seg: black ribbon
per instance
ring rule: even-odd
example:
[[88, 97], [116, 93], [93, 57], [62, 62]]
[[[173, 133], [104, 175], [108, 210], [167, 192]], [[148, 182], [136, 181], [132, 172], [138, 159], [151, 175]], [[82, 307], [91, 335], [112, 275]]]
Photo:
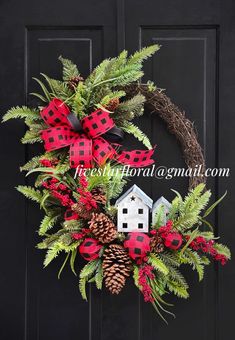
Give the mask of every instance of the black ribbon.
[[[101, 136], [108, 141], [116, 143], [119, 142], [123, 141], [124, 137], [124, 132], [119, 128], [115, 126], [114, 127], [104, 134]], [[67, 118], [70, 124], [74, 131], [80, 133], [84, 132], [83, 129], [81, 122], [74, 113], [72, 113], [72, 112], [68, 114]]]

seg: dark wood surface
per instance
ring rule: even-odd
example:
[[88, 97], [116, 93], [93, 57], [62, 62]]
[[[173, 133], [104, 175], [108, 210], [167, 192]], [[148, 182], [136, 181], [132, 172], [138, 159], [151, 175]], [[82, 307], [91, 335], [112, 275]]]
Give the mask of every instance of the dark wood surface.
[[[235, 164], [234, 151], [235, 35], [235, 1], [183, 0], [126, 0], [46, 1], [34, 2], [27, 0], [19, 1], [9, 0], [0, 2], [0, 75], [1, 79], [0, 102], [2, 115], [10, 106], [37, 104], [28, 94], [37, 88], [30, 78], [43, 72], [55, 77], [59, 77], [61, 69], [57, 59], [59, 55], [73, 59], [78, 65], [84, 77], [105, 57], [114, 56], [124, 48], [132, 52], [142, 46], [157, 43], [162, 45], [161, 50], [150, 60], [146, 62], [144, 80], [151, 79], [169, 95], [174, 103], [185, 110], [189, 118], [195, 123], [208, 167], [230, 167], [232, 175], [228, 178], [210, 178], [207, 185], [219, 196], [228, 188], [229, 194], [211, 219], [224, 242], [234, 249], [235, 239], [233, 216], [235, 201], [235, 190], [233, 172]], [[23, 147], [19, 141], [26, 127], [19, 120], [0, 126], [1, 166], [1, 186], [0, 195], [1, 229], [0, 324], [0, 339], [7, 340], [151, 340], [189, 339], [226, 340], [233, 336], [233, 306], [235, 301], [234, 290], [235, 267], [232, 262], [222, 269], [214, 265], [207, 269], [205, 283], [198, 283], [196, 273], [185, 272], [191, 287], [189, 301], [184, 301], [169, 296], [168, 300], [175, 304], [174, 311], [178, 317], [167, 326], [157, 317], [150, 304], [144, 303], [131, 281], [118, 297], [110, 296], [106, 291], [98, 292], [93, 286], [89, 291], [89, 303], [82, 301], [78, 291], [78, 281], [69, 270], [65, 271], [61, 279], [57, 281], [57, 271], [63, 259], [58, 259], [46, 270], [42, 269], [43, 254], [34, 248], [39, 239], [36, 232], [42, 216], [37, 206], [25, 200], [13, 188], [20, 183], [25, 183], [24, 177], [17, 168], [41, 148]], [[155, 116], [148, 113], [137, 122], [151, 138], [153, 144], [157, 144], [156, 164], [171, 167], [183, 167], [184, 163], [179, 145], [175, 141], [174, 137], [167, 132], [165, 124]], [[182, 178], [163, 180], [138, 178], [134, 181], [143, 188], [154, 200], [163, 195], [170, 200], [173, 196], [170, 187], [185, 193], [188, 179]], [[124, 143], [138, 145], [134, 139], [128, 138]]]

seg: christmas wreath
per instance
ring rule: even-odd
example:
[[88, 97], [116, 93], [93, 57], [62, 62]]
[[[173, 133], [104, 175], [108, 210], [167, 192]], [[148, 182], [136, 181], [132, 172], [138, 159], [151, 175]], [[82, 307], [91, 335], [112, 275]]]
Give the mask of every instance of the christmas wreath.
[[[188, 298], [188, 284], [179, 270], [179, 266], [187, 264], [197, 271], [199, 280], [203, 280], [204, 268], [212, 259], [224, 265], [230, 257], [230, 252], [227, 247], [217, 242], [212, 227], [206, 219], [209, 214], [223, 198], [214, 203], [205, 211], [211, 194], [206, 188], [201, 177], [193, 181], [188, 195], [184, 198], [177, 191], [175, 199], [171, 203], [162, 197], [154, 203], [136, 184], [120, 196], [127, 179], [122, 176], [123, 166], [142, 167], [152, 164], [154, 150], [147, 136], [130, 121], [144, 113], [144, 104], [162, 117], [182, 144], [187, 165], [194, 167], [198, 161], [204, 165], [202, 153], [191, 123], [185, 117], [170, 101], [168, 97], [156, 88], [152, 82], [142, 85], [138, 82], [143, 75], [142, 66], [143, 62], [160, 48], [157, 44], [143, 49], [128, 57], [125, 50], [116, 58], [103, 60], [85, 80], [81, 75], [76, 65], [69, 60], [59, 57], [63, 67], [63, 80], [55, 80], [42, 73], [42, 80], [34, 78], [41, 87], [42, 93], [33, 93], [42, 103], [34, 109], [25, 106], [12, 108], [3, 116], [3, 121], [15, 118], [23, 118], [28, 129], [20, 142], [27, 143], [44, 142], [44, 150], [42, 154], [34, 157], [20, 168], [29, 174], [37, 173], [34, 186], [18, 186], [17, 189], [28, 198], [39, 203], [45, 214], [38, 231], [43, 240], [36, 247], [47, 251], [44, 262], [45, 268], [60, 254], [65, 256], [58, 277], [68, 262], [73, 273], [77, 275], [76, 259], [79, 254], [86, 262], [79, 275], [79, 286], [82, 297], [86, 300], [86, 284], [93, 281], [98, 289], [102, 289], [103, 283], [112, 294], [118, 294], [125, 285], [127, 278], [132, 276], [136, 287], [143, 293], [145, 302], [150, 302], [164, 320], [163, 312], [173, 314], [164, 308], [169, 305], [162, 297], [169, 291], [182, 298]], [[121, 145], [125, 133], [132, 134], [145, 145], [145, 150], [124, 150]], [[152, 210], [152, 221], [148, 218]]]

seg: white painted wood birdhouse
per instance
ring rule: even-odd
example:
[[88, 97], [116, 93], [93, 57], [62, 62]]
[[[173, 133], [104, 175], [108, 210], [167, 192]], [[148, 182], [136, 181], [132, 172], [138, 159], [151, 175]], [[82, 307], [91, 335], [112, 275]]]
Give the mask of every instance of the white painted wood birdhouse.
[[156, 215], [159, 210], [162, 205], [164, 208], [163, 224], [166, 224], [167, 218], [167, 216], [171, 207], [171, 203], [166, 199], [162, 196], [153, 204], [152, 213], [152, 223], [154, 226], [155, 222]]
[[131, 232], [135, 231], [148, 232], [149, 228], [149, 215], [152, 208], [153, 200], [143, 192], [137, 185], [134, 185], [124, 193], [116, 202], [116, 206], [118, 211], [117, 216], [117, 223], [119, 232]]

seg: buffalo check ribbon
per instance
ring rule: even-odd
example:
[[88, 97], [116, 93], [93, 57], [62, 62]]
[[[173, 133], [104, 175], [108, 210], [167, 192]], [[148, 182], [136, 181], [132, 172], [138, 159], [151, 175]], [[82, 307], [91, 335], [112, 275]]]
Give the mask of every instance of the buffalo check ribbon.
[[104, 164], [107, 159], [114, 159], [123, 164], [127, 164], [134, 167], [146, 166], [155, 162], [150, 158], [153, 154], [154, 150], [145, 150], [124, 151], [118, 154], [111, 144], [107, 141], [117, 142], [123, 139], [123, 134], [122, 130], [116, 127], [113, 120], [109, 115], [109, 112], [102, 109], [97, 110], [80, 120], [71, 112], [66, 104], [58, 98], [54, 98], [40, 113], [43, 119], [49, 128], [41, 131], [41, 137], [44, 142], [45, 151], [50, 151], [70, 146], [70, 167], [75, 168], [79, 166], [86, 168], [91, 168], [94, 160], [99, 165]]

